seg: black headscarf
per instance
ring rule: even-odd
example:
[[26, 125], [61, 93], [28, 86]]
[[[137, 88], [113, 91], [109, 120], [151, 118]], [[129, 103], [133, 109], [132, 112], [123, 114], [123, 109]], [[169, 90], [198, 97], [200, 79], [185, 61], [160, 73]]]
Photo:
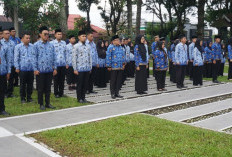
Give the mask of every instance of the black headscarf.
[[167, 55], [166, 52], [162, 47], [162, 46], [164, 42], [162, 41], [158, 41], [157, 44], [157, 49], [163, 52], [166, 59], [167, 59]]
[[201, 53], [202, 55], [203, 51], [202, 46], [200, 46], [200, 42], [203, 41], [201, 39], [197, 39], [196, 44], [195, 42], [195, 46]]
[[101, 43], [105, 43], [101, 40], [99, 40], [97, 44], [97, 49], [98, 57], [102, 59], [105, 59], [106, 58], [106, 54], [105, 45], [104, 47], [100, 46], [103, 44]]
[[212, 44], [210, 47], [210, 43], [212, 43], [212, 41], [208, 41], [207, 43], [207, 47], [211, 50], [212, 50]]
[[143, 61], [146, 61], [147, 57], [146, 56], [146, 51], [147, 51], [145, 46], [144, 43], [141, 43], [141, 38], [144, 36], [140, 35], [136, 37], [136, 45], [138, 45], [138, 50], [141, 57]]

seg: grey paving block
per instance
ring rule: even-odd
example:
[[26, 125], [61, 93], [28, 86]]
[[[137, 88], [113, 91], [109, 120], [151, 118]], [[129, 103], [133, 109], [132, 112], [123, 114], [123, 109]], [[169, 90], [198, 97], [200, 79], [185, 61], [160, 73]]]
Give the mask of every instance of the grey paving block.
[[220, 131], [227, 128], [232, 127], [232, 112], [225, 114], [208, 119], [193, 123], [192, 125], [213, 130]]
[[0, 138], [0, 156], [3, 157], [48, 157], [50, 156], [44, 153], [32, 146], [18, 138], [19, 137], [13, 136], [9, 136], [11, 137], [6, 137]]
[[201, 116], [215, 112], [227, 109], [232, 107], [231, 103], [232, 101], [232, 99], [227, 99], [227, 100], [211, 103], [206, 104], [195, 107], [191, 107], [186, 109], [176, 111], [163, 114], [156, 116], [158, 117], [174, 121], [181, 121], [193, 118], [200, 116]]

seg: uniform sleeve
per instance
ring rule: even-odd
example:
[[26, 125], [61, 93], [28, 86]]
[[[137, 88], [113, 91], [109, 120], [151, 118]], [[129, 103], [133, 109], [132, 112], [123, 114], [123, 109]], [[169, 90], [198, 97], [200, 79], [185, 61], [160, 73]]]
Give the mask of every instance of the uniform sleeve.
[[134, 53], [135, 63], [136, 67], [139, 67], [139, 57], [138, 46], [136, 45], [134, 49]]
[[160, 67], [159, 63], [160, 57], [160, 50], [159, 52], [158, 50], [154, 52], [154, 61], [158, 68]]
[[230, 44], [228, 47], [228, 58], [231, 59], [232, 59], [232, 49]]
[[[89, 66], [90, 64], [92, 68], [92, 61], [93, 63], [92, 57], [92, 53], [93, 52], [89, 51], [90, 55], [89, 53]], [[94, 55], [97, 56], [96, 54]], [[91, 50], [91, 47], [90, 48]], [[98, 58], [99, 57], [97, 57], [97, 58]], [[98, 65], [98, 62], [97, 63]]]
[[193, 58], [193, 53], [192, 55], [193, 51], [192, 48], [192, 44], [190, 44], [188, 50], [189, 48], [189, 59], [192, 60]]
[[213, 44], [212, 47], [212, 57], [214, 61], [216, 58], [216, 49], [217, 49], [215, 44]]
[[111, 55], [112, 51], [112, 47], [109, 46], [106, 53], [106, 66], [111, 68], [112, 62], [112, 56]]
[[67, 66], [70, 62], [69, 59], [70, 57], [69, 56], [71, 48], [70, 50], [67, 44], [66, 46], [66, 51], [65, 56], [66, 60], [66, 64]]
[[34, 71], [37, 71], [38, 69], [38, 52], [37, 45], [34, 45], [35, 58], [33, 63], [32, 61]]
[[6, 55], [5, 57], [6, 59], [7, 69], [9, 75], [11, 72], [11, 66], [12, 68], [11, 59], [11, 53], [9, 53], [9, 50], [6, 46], [4, 50]]
[[18, 69], [19, 71], [19, 46], [16, 46], [14, 52], [14, 65], [17, 71]]
[[[77, 71], [78, 67], [77, 65], [78, 53], [78, 47], [76, 46], [75, 45], [72, 51], [72, 63], [74, 71]], [[91, 55], [90, 54], [90, 56], [91, 56]]]
[[193, 60], [196, 61], [197, 61], [197, 49], [194, 49], [193, 52]]
[[180, 63], [179, 60], [178, 54], [179, 52], [179, 45], [177, 45], [175, 49], [175, 61], [176, 63]]
[[57, 56], [56, 58], [57, 53], [55, 53], [55, 49], [53, 45], [52, 47], [52, 51], [53, 57], [53, 69], [56, 70], [57, 68], [57, 61], [56, 63]]

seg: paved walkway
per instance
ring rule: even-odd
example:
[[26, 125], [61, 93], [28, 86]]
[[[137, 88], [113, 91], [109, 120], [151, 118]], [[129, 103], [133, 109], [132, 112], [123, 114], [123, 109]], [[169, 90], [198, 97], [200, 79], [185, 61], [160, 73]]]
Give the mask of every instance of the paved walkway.
[[[102, 102], [97, 104], [86, 106], [67, 109], [34, 114], [0, 119], [0, 148], [1, 156], [8, 157], [16, 156], [19, 157], [31, 157], [56, 156], [56, 154], [42, 146], [23, 136], [27, 134], [38, 132], [45, 130], [58, 128], [90, 122], [114, 117], [136, 113], [159, 108], [183, 103], [227, 94], [232, 93], [232, 84], [229, 83], [225, 84], [213, 84], [210, 82], [204, 82], [204, 87], [198, 88], [193, 88], [190, 81], [186, 81], [189, 87], [189, 89], [181, 91], [176, 91], [175, 85], [167, 82], [169, 92], [165, 93], [160, 93], [155, 90], [155, 86], [154, 79], [151, 77], [149, 83], [154, 86], [150, 88], [148, 92], [150, 95], [142, 97], [136, 97], [137, 95], [133, 91], [133, 80], [127, 81], [127, 87], [122, 89], [122, 95], [126, 96], [124, 100], [120, 100], [109, 102], [105, 102], [110, 100], [110, 96], [107, 95], [108, 91], [104, 93], [104, 89], [96, 95], [89, 95], [87, 99], [95, 100], [95, 102]], [[69, 93], [70, 95], [74, 93]]]

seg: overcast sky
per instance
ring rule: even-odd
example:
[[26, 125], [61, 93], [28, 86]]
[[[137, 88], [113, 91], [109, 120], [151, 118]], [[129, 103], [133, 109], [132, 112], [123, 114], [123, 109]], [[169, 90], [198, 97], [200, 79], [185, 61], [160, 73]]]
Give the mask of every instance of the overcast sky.
[[[100, 11], [97, 9], [97, 5], [92, 5], [90, 15], [92, 25], [93, 24], [100, 27], [104, 28], [104, 23], [100, 15]], [[77, 6], [76, 0], [69, 0], [69, 10], [70, 14], [79, 14], [84, 17], [86, 17], [86, 13], [79, 10]], [[147, 11], [146, 12], [146, 7], [143, 7], [142, 10], [142, 19], [145, 19], [147, 21], [152, 21], [153, 15]], [[197, 22], [197, 18], [195, 17], [190, 17], [190, 22], [194, 24], [198, 23]], [[103, 7], [104, 7], [105, 3], [105, 0], [101, 0], [99, 5]], [[134, 8], [133, 6], [134, 19], [135, 17], [136, 9], [136, 5]], [[0, 9], [0, 13], [2, 16], [3, 12], [3, 8], [1, 5]], [[156, 18], [155, 16], [154, 21], [159, 21], [157, 17]], [[165, 9], [166, 8], [162, 9], [165, 10]], [[144, 1], [145, 3], [145, 0]]]

